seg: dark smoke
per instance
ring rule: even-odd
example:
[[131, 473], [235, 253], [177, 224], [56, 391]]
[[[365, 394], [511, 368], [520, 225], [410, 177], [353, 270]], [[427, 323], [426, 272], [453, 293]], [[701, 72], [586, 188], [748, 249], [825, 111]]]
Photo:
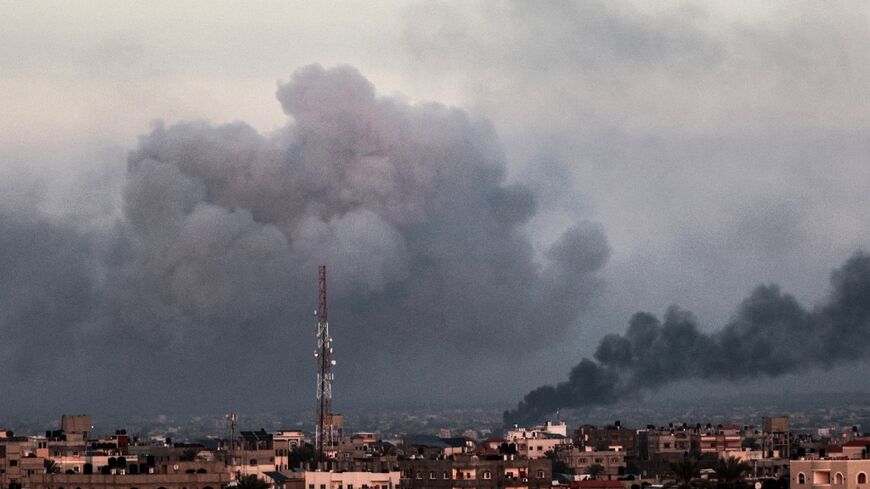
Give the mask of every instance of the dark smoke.
[[862, 252], [855, 255], [832, 274], [830, 295], [824, 303], [811, 310], [804, 309], [792, 296], [785, 294], [775, 285], [758, 287], [738, 308], [732, 320], [721, 329], [710, 334], [701, 333], [691, 312], [671, 307], [661, 320], [648, 313], [635, 313], [625, 334], [612, 334], [603, 338], [594, 355], [595, 360], [584, 359], [571, 370], [567, 381], [537, 388], [526, 395], [514, 411], [505, 412], [505, 424], [539, 422], [544, 417], [560, 408], [577, 408], [616, 402], [633, 393], [653, 390], [666, 384], [692, 379], [716, 381], [735, 381], [762, 376], [772, 377], [817, 368], [827, 368], [846, 362], [867, 358], [870, 351], [870, 255]]
[[575, 325], [583, 306], [600, 290], [599, 272], [610, 252], [600, 227], [579, 222], [537, 253], [525, 225], [536, 216], [538, 196], [526, 185], [508, 182], [504, 156], [491, 124], [457, 109], [434, 104], [411, 105], [396, 99], [376, 96], [374, 86], [353, 68], [308, 66], [279, 87], [277, 97], [292, 123], [268, 136], [241, 122], [218, 126], [200, 122], [155, 126], [129, 155], [123, 186], [117, 189], [121, 210], [97, 231], [31, 217], [16, 220], [0, 213], [0, 259], [3, 263], [0, 371], [27, 371], [4, 380], [23, 396], [0, 401], [0, 408], [17, 409], [26, 397], [36, 404], [50, 398], [66, 403], [104, 396], [109, 409], [224, 409], [228, 406], [284, 406], [296, 400], [307, 405], [312, 393], [312, 311], [316, 301], [316, 265], [329, 264], [331, 315], [336, 340], [338, 393], [364, 400], [430, 395], [445, 399], [455, 393], [459, 375], [467, 392], [493, 390], [467, 376], [497, 358], [516, 357], [540, 348]]

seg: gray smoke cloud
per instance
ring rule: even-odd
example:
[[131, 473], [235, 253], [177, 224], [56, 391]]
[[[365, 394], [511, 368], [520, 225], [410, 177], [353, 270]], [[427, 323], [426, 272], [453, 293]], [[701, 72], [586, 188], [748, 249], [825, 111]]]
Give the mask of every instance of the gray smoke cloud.
[[528, 393], [515, 409], [504, 413], [505, 424], [537, 422], [559, 408], [576, 408], [611, 403], [676, 382], [693, 379], [732, 382], [762, 376], [772, 377], [811, 369], [828, 368], [847, 362], [867, 358], [870, 339], [870, 254], [859, 252], [831, 274], [831, 293], [825, 302], [809, 310], [801, 306], [795, 298], [782, 292], [777, 285], [760, 286], [742, 302], [730, 322], [719, 330], [709, 334], [699, 331], [697, 321], [690, 312], [674, 307], [669, 308], [661, 320], [650, 313], [638, 313], [633, 316], [625, 333], [605, 335], [594, 353], [594, 360], [585, 358], [571, 370], [567, 381], [540, 387]]
[[[276, 93], [291, 123], [273, 134], [263, 135], [242, 122], [217, 126], [202, 122], [155, 126], [129, 155], [119, 195], [120, 212], [97, 230], [55, 219], [0, 214], [0, 259], [3, 265], [0, 370], [19, 372], [6, 380], [23, 395], [0, 403], [10, 409], [47, 400], [88, 409], [89, 396], [105, 396], [107, 408], [176, 409], [213, 409], [234, 405], [269, 407], [312, 399], [313, 308], [316, 304], [316, 265], [329, 265], [331, 310], [342, 391], [363, 400], [432, 394], [444, 398], [456, 391], [455, 378], [498, 357], [518, 357], [545, 346], [544, 339], [563, 337], [602, 286], [598, 273], [611, 253], [602, 229], [593, 223], [576, 222], [544, 250], [536, 250], [524, 226], [537, 214], [538, 195], [527, 185], [509, 182], [503, 153], [492, 125], [461, 110], [434, 104], [412, 105], [391, 97], [378, 97], [372, 84], [352, 67], [299, 69]], [[465, 389], [491, 389], [473, 382]]]

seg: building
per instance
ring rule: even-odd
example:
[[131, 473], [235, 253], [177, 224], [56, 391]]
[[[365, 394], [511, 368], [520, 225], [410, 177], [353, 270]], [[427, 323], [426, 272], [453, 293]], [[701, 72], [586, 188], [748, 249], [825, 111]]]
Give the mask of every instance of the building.
[[699, 446], [699, 451], [702, 455], [707, 454], [716, 454], [717, 456], [724, 452], [738, 452], [742, 450], [743, 440], [742, 431], [740, 427], [736, 425], [721, 425], [714, 429], [708, 429], [708, 431], [700, 435]]
[[790, 425], [788, 416], [780, 416], [768, 417], [762, 417], [762, 449], [768, 457], [781, 457], [788, 458], [790, 453]]
[[275, 454], [274, 465], [276, 471], [295, 469], [295, 467], [290, 467], [290, 454], [306, 444], [304, 434], [301, 430], [284, 430], [276, 433], [272, 434], [272, 443]]
[[649, 428], [637, 432], [638, 459], [642, 460], [661, 460], [667, 462], [677, 462], [689, 456], [696, 457], [700, 452], [700, 437], [694, 430], [679, 428], [659, 429]]
[[536, 426], [530, 429], [516, 427], [506, 432], [504, 438], [508, 444], [513, 444], [516, 448], [517, 454], [529, 459], [541, 458], [545, 458], [548, 452], [554, 452], [563, 447], [571, 445], [571, 441], [567, 436], [567, 426], [564, 422], [556, 423], [547, 422], [544, 426]]
[[308, 471], [301, 473], [301, 478], [296, 474], [291, 474], [284, 484], [284, 489], [398, 489], [400, 485], [400, 475], [399, 471], [385, 472], [331, 472]]
[[579, 447], [590, 447], [595, 451], [604, 451], [620, 449], [623, 453], [625, 458], [631, 460], [637, 457], [637, 430], [624, 428], [618, 421], [611, 425], [600, 427], [586, 425], [582, 426], [576, 430], [576, 441]]
[[538, 489], [549, 488], [552, 483], [552, 464], [549, 459], [537, 460], [503, 458], [495, 460], [488, 460], [475, 457], [463, 457], [453, 460], [398, 460], [401, 471], [400, 488], [405, 489], [450, 489], [461, 487], [480, 489], [497, 488]]
[[162, 474], [39, 474], [30, 477], [21, 485], [25, 489], [145, 489], [220, 489], [230, 482], [230, 475], [223, 471], [207, 473], [189, 473], [183, 472]]
[[572, 470], [574, 474], [584, 474], [589, 472], [589, 468], [596, 464], [604, 470], [597, 476], [601, 479], [614, 479], [619, 476], [624, 475], [626, 466], [625, 454], [621, 449], [601, 451], [593, 450], [589, 447], [581, 449], [575, 447], [570, 449], [557, 452], [558, 459], [566, 463]]
[[791, 489], [867, 489], [870, 475], [870, 459], [855, 460], [843, 459], [821, 459], [817, 460], [791, 460], [790, 466]]

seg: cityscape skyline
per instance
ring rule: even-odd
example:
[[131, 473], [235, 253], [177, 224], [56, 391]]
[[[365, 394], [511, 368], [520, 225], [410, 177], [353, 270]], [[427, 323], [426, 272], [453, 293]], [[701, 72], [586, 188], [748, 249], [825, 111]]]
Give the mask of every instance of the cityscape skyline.
[[[333, 271], [335, 333], [343, 358], [336, 369], [336, 404], [501, 404], [506, 411], [537, 387], [565, 385], [572, 367], [601, 368], [616, 391], [683, 398], [727, 391], [738, 397], [774, 389], [866, 392], [863, 307], [870, 302], [864, 289], [827, 285], [832, 270], [850, 270], [868, 248], [867, 107], [863, 103], [868, 60], [865, 5], [663, 3], [650, 6], [627, 1], [526, 4], [351, 3], [319, 7], [267, 2], [238, 11], [230, 1], [209, 6], [92, 3], [56, 8], [47, 3], [14, 4], [0, 22], [0, 98], [0, 191], [0, 381], [14, 395], [0, 397], [2, 413], [54, 412], [55, 403], [87, 413], [98, 398], [106, 411], [273, 412], [310, 405], [310, 310], [316, 306], [314, 270], [323, 262]], [[656, 371], [657, 348], [641, 363], [621, 355], [637, 318], [686, 327], [677, 339], [696, 342], [686, 361]], [[746, 304], [760, 298], [765, 290], [771, 304], [793, 306], [787, 320], [749, 321]], [[532, 416], [592, 399], [582, 388]], [[712, 367], [730, 357], [740, 360], [725, 373]], [[854, 308], [835, 308], [846, 295]]]

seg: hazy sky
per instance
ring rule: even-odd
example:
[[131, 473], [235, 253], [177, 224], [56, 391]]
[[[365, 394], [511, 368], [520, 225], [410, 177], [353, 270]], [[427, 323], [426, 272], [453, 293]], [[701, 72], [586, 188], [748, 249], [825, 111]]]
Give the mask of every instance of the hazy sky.
[[[0, 263], [13, 272], [1, 280], [0, 375], [22, 395], [0, 399], [0, 409], [23, 412], [49, 403], [90, 410], [88, 390], [126, 398], [109, 406], [165, 410], [188, 406], [216, 411], [313, 404], [312, 317], [316, 263], [327, 258], [336, 269], [334, 331], [339, 361], [336, 390], [341, 401], [385, 398], [513, 402], [535, 385], [556, 382], [607, 333], [622, 332], [635, 311], [661, 313], [673, 303], [694, 312], [703, 330], [717, 330], [756, 285], [774, 282], [809, 307], [825, 299], [831, 271], [869, 243], [870, 121], [870, 9], [865, 2], [553, 2], [340, 2], [323, 5], [309, 2], [114, 2], [0, 2], [0, 226]], [[823, 389], [861, 388], [870, 369], [861, 362], [811, 377]], [[736, 391], [802, 387], [807, 382], [787, 377], [725, 387]], [[689, 396], [698, 386], [680, 386], [668, 392]], [[212, 327], [216, 338], [196, 343]]]

